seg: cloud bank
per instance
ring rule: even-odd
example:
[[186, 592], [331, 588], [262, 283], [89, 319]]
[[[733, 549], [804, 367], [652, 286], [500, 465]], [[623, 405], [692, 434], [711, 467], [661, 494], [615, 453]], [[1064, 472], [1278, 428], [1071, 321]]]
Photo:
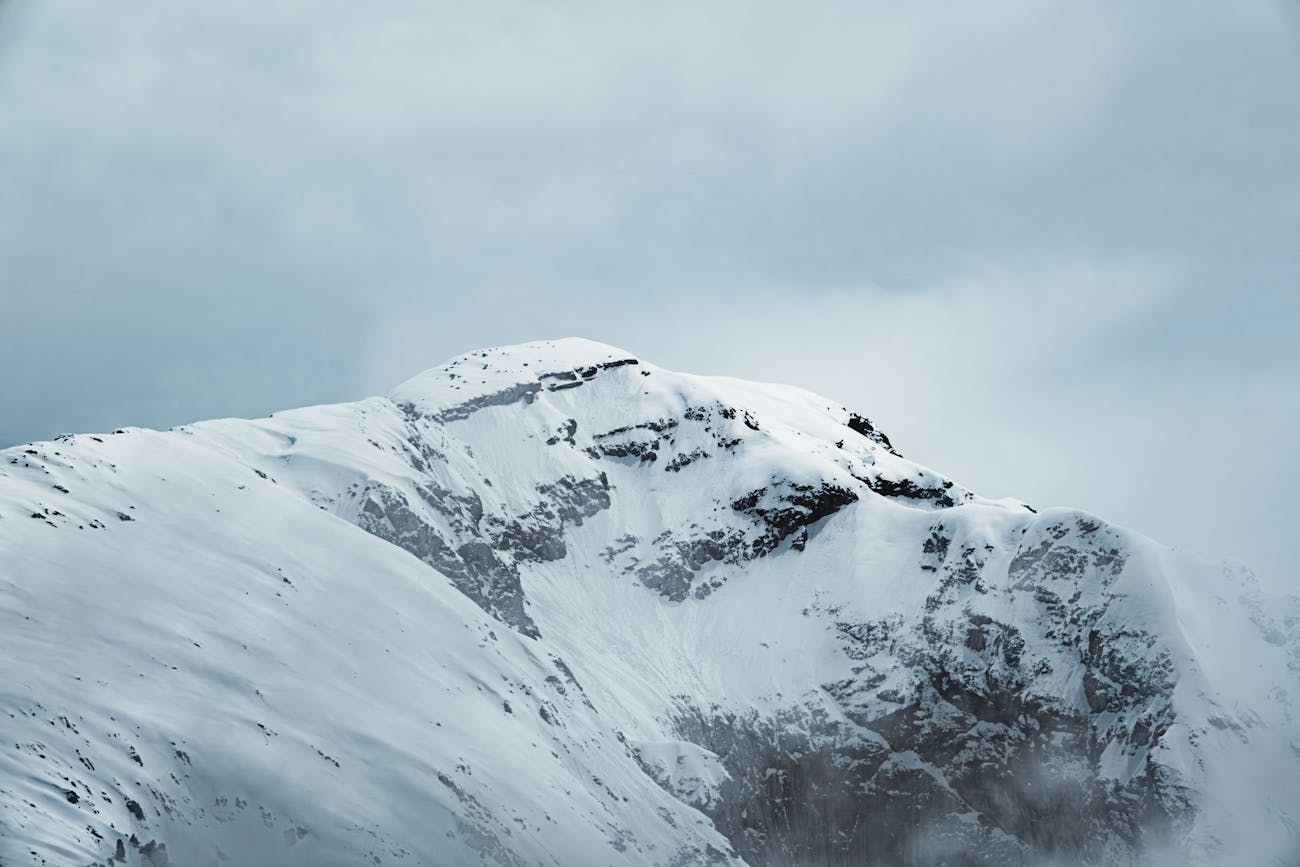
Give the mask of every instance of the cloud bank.
[[10, 3], [0, 21], [0, 369], [6, 372], [0, 444], [128, 424], [158, 425], [364, 396], [471, 347], [576, 333], [622, 345], [669, 367], [788, 381], [828, 394], [877, 418], [904, 450], [987, 494], [1079, 505], [1183, 547], [1251, 562], [1267, 580], [1300, 589], [1288, 549], [1300, 463], [1291, 446], [1300, 412], [1300, 264], [1292, 237], [1300, 212], [1300, 24], [1293, 5], [1278, 3], [1045, 4], [1004, 0], [959, 10], [940, 4], [667, 3], [641, 7], [540, 3], [269, 6], [240, 0], [205, 9], [157, 1], [132, 5]]

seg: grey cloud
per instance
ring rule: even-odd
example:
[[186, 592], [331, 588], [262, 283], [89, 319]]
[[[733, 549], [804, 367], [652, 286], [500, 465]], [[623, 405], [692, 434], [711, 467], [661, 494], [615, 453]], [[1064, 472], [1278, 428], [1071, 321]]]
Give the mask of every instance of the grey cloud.
[[[1289, 454], [1297, 413], [1297, 260], [1290, 235], [1300, 220], [1300, 37], [1293, 7], [1275, 3], [1044, 4], [1006, 0], [964, 9], [934, 4], [667, 3], [639, 7], [557, 3], [314, 5], [311, 12], [243, 1], [211, 6], [10, 4], [0, 23], [0, 365], [7, 371], [0, 443], [133, 423], [158, 425], [363, 395], [473, 346], [583, 332], [676, 367], [794, 381], [877, 415], [908, 451], [986, 492], [1083, 505], [1177, 544], [1241, 558], [1298, 587], [1283, 541], [1293, 510], [1275, 493], [1300, 483], [1300, 462]], [[1202, 498], [1236, 504], [1207, 515]]]

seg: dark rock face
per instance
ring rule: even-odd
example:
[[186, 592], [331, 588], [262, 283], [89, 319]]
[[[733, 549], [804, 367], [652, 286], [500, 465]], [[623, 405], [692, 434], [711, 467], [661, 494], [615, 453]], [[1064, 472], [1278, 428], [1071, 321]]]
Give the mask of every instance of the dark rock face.
[[797, 534], [803, 534], [802, 542], [796, 541], [800, 551], [806, 542], [806, 528], [858, 500], [855, 491], [826, 482], [816, 485], [793, 482], [754, 491], [734, 501], [731, 505], [733, 510], [750, 518], [759, 529], [759, 535], [751, 541], [753, 556], [763, 556], [774, 551], [781, 542]]
[[589, 448], [588, 452], [593, 457], [601, 457], [618, 459], [628, 458], [643, 462], [654, 462], [658, 457], [658, 450], [661, 446], [661, 441], [656, 438], [647, 440], [634, 440], [623, 442], [601, 443]]
[[953, 482], [946, 480], [933, 485], [919, 484], [908, 478], [897, 480], [878, 476], [861, 480], [875, 492], [886, 497], [896, 497], [914, 500], [931, 500], [936, 507], [949, 508], [957, 504], [950, 492], [953, 487]]
[[564, 527], [581, 525], [583, 520], [610, 506], [609, 485], [604, 474], [588, 479], [563, 478], [537, 488], [538, 499], [530, 510], [517, 515], [485, 514], [481, 500], [473, 493], [457, 494], [430, 483], [415, 488], [416, 503], [407, 492], [375, 484], [365, 490], [356, 522], [361, 528], [412, 553], [443, 573], [464, 593], [486, 611], [525, 634], [536, 637], [539, 631], [526, 609], [519, 573], [519, 563], [559, 560], [565, 556]]
[[[812, 698], [773, 717], [685, 706], [674, 721], [679, 735], [716, 753], [731, 776], [710, 815], [747, 861], [765, 864], [1033, 865], [1138, 863], [1144, 851], [1165, 846], [1192, 820], [1191, 801], [1182, 783], [1151, 758], [1151, 751], [1170, 726], [1174, 680], [1167, 654], [1143, 655], [1133, 649], [1154, 646], [1156, 636], [1106, 625], [1107, 589], [1125, 565], [1122, 551], [1099, 525], [1080, 519], [1037, 527], [999, 574], [990, 574], [986, 551], [935, 525], [923, 544], [921, 570], [936, 577], [923, 617], [911, 627], [898, 615], [867, 622], [844, 621], [835, 609], [808, 614], [830, 618], [855, 674], [842, 682], [822, 684], [822, 702]], [[1032, 644], [1021, 627], [969, 610], [970, 593], [988, 593], [987, 586], [1002, 586], [1036, 604], [1041, 615], [1023, 626], [1036, 632]], [[1084, 666], [1085, 705], [1038, 687], [1060, 652]], [[1100, 763], [1108, 747], [1141, 768], [1125, 781], [1107, 780]], [[756, 492], [736, 505], [739, 510], [755, 509], [766, 493]], [[818, 514], [838, 500], [835, 494], [809, 514]]]
[[[513, 404], [519, 402], [532, 403], [541, 391], [556, 392], [578, 387], [595, 378], [600, 372], [639, 363], [636, 358], [626, 357], [577, 369], [539, 373], [535, 380], [516, 383], [491, 393], [480, 395], [442, 410], [430, 416], [430, 420], [440, 424], [462, 420], [483, 409]], [[400, 407], [409, 418], [420, 418], [420, 412], [414, 405], [407, 403]], [[449, 372], [449, 377], [454, 381], [458, 374]], [[449, 368], [454, 369], [460, 362], [453, 362]]]
[[851, 430], [884, 447], [893, 454], [898, 455], [887, 436], [881, 431], [877, 430], [869, 419], [857, 413], [850, 413], [847, 425]]
[[1175, 836], [1189, 810], [1154, 769], [1121, 787], [1098, 780], [1087, 718], [1062, 716], [1042, 708], [1020, 708], [1015, 722], [987, 724], [928, 688], [921, 697], [867, 726], [835, 719], [819, 708], [804, 706], [774, 718], [700, 714], [678, 721], [680, 735], [717, 752], [732, 778], [723, 786], [719, 805], [708, 814], [750, 864], [1033, 865], [1043, 863], [1111, 864], [1136, 862], [1144, 848], [1161, 846]]
[[681, 601], [691, 597], [702, 598], [721, 586], [724, 579], [715, 575], [707, 582], [699, 583], [700, 573], [710, 563], [738, 565], [746, 559], [744, 534], [734, 529], [715, 529], [707, 531], [697, 525], [687, 528], [694, 534], [680, 539], [668, 530], [652, 541], [652, 549], [657, 555], [655, 559], [645, 563], [635, 562], [624, 570], [635, 574], [642, 584], [674, 601]]
[[701, 448], [697, 448], [688, 453], [680, 453], [673, 457], [665, 466], [665, 471], [677, 472], [686, 466], [697, 461], [709, 458], [710, 453]]
[[856, 492], [825, 482], [818, 484], [782, 483], [759, 489], [730, 503], [731, 514], [744, 519], [740, 522], [715, 520], [709, 525], [693, 523], [676, 531], [667, 530], [648, 543], [649, 558], [627, 554], [642, 541], [628, 536], [606, 552], [606, 561], [612, 564], [623, 563], [623, 573], [635, 575], [641, 583], [674, 601], [706, 597], [728, 580], [728, 572], [708, 568], [712, 566], [740, 567], [746, 562], [772, 554], [788, 539], [791, 550], [802, 551], [808, 540], [808, 528], [857, 500]]
[[[527, 382], [517, 384], [493, 393], [480, 396], [444, 410], [433, 417], [434, 422], [445, 423], [465, 419], [479, 410], [494, 406], [500, 406], [512, 404], [522, 400], [530, 404], [542, 387], [541, 382]], [[414, 406], [407, 405], [402, 407], [408, 416], [416, 417], [418, 413]]]
[[989, 824], [965, 819], [969, 809], [919, 760], [910, 754], [898, 755], [877, 734], [835, 717], [817, 705], [798, 706], [771, 718], [720, 712], [687, 711], [675, 721], [681, 735], [717, 753], [730, 774], [717, 805], [706, 811], [748, 863], [774, 865], [949, 864], [1024, 864], [1024, 847]]

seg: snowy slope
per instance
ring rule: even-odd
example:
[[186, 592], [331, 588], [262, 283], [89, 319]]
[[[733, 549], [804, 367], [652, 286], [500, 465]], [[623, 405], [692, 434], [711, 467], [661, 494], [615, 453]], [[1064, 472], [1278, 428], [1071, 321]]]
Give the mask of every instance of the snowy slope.
[[902, 456], [869, 420], [800, 389], [672, 373], [599, 343], [568, 340], [473, 352], [400, 385], [386, 397], [240, 420], [62, 438], [0, 452], [0, 716], [13, 747], [0, 752], [0, 863], [275, 864], [795, 864], [1296, 863], [1300, 799], [1300, 604], [1264, 597], [1246, 570], [1203, 562], [1081, 512], [984, 499]]

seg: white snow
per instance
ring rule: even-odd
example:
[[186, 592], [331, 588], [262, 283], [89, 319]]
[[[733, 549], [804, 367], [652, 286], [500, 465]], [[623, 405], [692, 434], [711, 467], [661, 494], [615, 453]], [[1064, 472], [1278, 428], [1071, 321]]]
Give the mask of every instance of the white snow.
[[[811, 702], [843, 717], [822, 686], [856, 676], [836, 624], [888, 622], [901, 634], [925, 618], [939, 573], [922, 569], [922, 543], [941, 524], [951, 557], [968, 548], [982, 559], [982, 587], [956, 586], [933, 617], [954, 635], [953, 666], [986, 664], [959, 640], [973, 615], [1016, 625], [1026, 638], [1025, 658], [1046, 663], [1025, 690], [1087, 712], [1081, 657], [1052, 639], [1044, 603], [1008, 578], [1019, 545], [1083, 523], [1128, 557], [1112, 584], [1095, 580], [1095, 565], [1057, 595], [1086, 610], [1135, 665], [1171, 662], [1177, 720], [1152, 752], [1202, 807], [1187, 839], [1212, 863], [1238, 845], [1289, 846], [1300, 800], [1300, 736], [1294, 708], [1300, 668], [1294, 600], [1267, 600], [1251, 579], [1069, 509], [1031, 511], [1015, 500], [986, 500], [949, 482], [950, 509], [930, 499], [875, 495], [863, 480], [879, 478], [938, 490], [948, 479], [849, 429], [846, 408], [798, 389], [674, 373], [634, 359], [618, 348], [574, 338], [470, 353], [406, 381], [384, 398], [150, 431], [78, 436], [0, 451], [0, 725], [0, 863], [86, 863], [107, 858], [119, 838], [165, 842], [173, 863], [474, 863], [530, 864], [699, 863], [732, 847], [698, 808], [716, 805], [727, 772], [713, 751], [681, 740], [672, 720], [686, 706], [772, 714]], [[431, 565], [356, 526], [370, 486], [405, 492], [430, 524], [445, 520], [415, 492], [431, 484], [508, 520], [543, 500], [539, 486], [605, 474], [611, 506], [564, 527], [562, 559], [517, 562], [527, 611], [542, 637], [529, 638], [482, 610]], [[716, 531], [756, 532], [731, 504], [761, 487], [760, 507], [774, 507], [788, 483], [851, 488], [858, 498], [808, 529], [807, 546], [737, 563], [705, 562], [691, 583], [716, 587], [702, 598], [670, 599], [645, 585], [636, 571], [665, 550], [664, 532], [685, 540]], [[882, 678], [856, 696], [877, 715], [919, 675], [887, 649], [865, 660]], [[1146, 764], [1114, 739], [1101, 757], [1100, 774], [1123, 781]], [[599, 454], [602, 443], [656, 443], [656, 461]], [[1100, 715], [1098, 725], [1131, 729], [1136, 718]], [[670, 435], [636, 424], [673, 421]]]

